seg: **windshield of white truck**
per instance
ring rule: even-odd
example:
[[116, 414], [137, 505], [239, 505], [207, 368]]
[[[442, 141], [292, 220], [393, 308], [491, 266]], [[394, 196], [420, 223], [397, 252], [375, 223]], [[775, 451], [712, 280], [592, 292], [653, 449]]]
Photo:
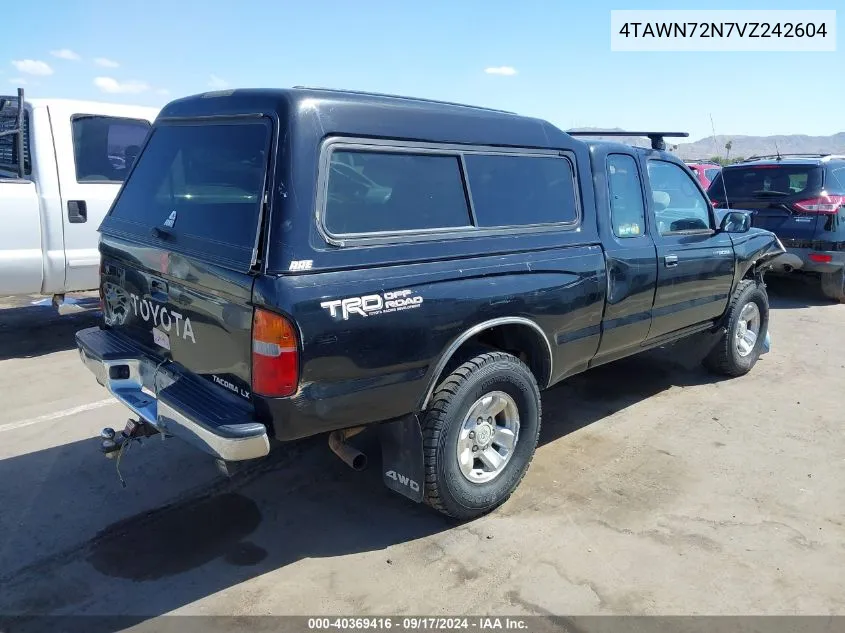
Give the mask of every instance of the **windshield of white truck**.
[[156, 241], [169, 250], [208, 259], [239, 270], [247, 270], [252, 260], [264, 190], [272, 125], [265, 118], [229, 122], [163, 124], [156, 127], [102, 227], [105, 232], [129, 233], [142, 239]]

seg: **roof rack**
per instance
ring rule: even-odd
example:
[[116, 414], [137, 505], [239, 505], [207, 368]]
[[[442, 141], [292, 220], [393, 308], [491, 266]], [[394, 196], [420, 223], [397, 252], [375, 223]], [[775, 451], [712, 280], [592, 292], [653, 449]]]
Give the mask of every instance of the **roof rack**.
[[845, 155], [833, 153], [778, 153], [774, 154], [760, 155], [751, 156], [739, 162], [747, 162], [757, 160], [773, 159], [780, 160], [784, 158], [817, 158], [821, 159], [838, 158], [845, 158]]
[[[16, 136], [16, 154], [18, 158], [17, 164], [18, 174], [19, 178], [23, 179], [26, 173], [25, 169], [24, 146], [24, 90], [21, 88], [17, 88], [17, 108], [15, 126], [11, 130], [0, 131], [0, 138], [7, 136]], [[0, 110], [3, 110], [11, 102], [16, 98], [12, 97], [0, 97]]]
[[666, 149], [664, 138], [669, 137], [687, 138], [690, 134], [683, 132], [655, 132], [633, 131], [609, 130], [590, 130], [576, 131], [574, 130], [565, 132], [571, 136], [598, 136], [629, 137], [633, 136], [640, 137], [646, 137], [650, 139], [652, 149], [661, 151]]
[[339, 93], [364, 96], [388, 98], [394, 99], [420, 102], [461, 107], [513, 115], [518, 113], [505, 110], [454, 102], [386, 93], [372, 92], [356, 90], [297, 85], [292, 87], [295, 90], [307, 90]]

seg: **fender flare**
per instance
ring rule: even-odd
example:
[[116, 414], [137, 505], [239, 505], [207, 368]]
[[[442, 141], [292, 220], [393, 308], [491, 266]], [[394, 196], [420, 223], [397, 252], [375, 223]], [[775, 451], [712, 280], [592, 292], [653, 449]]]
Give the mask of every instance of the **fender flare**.
[[539, 387], [547, 388], [553, 374], [553, 360], [552, 346], [547, 335], [536, 322], [525, 317], [513, 317], [500, 317], [482, 322], [466, 330], [448, 345], [436, 363], [424, 396], [418, 410], [422, 411], [426, 408], [434, 392], [438, 379], [452, 357], [465, 342], [474, 336], [489, 328], [505, 325], [520, 325], [527, 326], [535, 331], [545, 343], [548, 356], [549, 370], [549, 375], [544, 384]]

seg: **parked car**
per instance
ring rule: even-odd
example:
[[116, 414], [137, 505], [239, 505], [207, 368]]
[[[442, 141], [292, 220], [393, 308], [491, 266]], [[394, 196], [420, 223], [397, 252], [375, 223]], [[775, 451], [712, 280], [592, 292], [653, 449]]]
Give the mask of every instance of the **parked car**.
[[680, 160], [666, 152], [609, 142], [584, 142], [540, 120], [484, 108], [366, 93], [297, 88], [285, 90], [234, 90], [183, 98], [165, 106], [101, 229], [103, 324], [76, 333], [80, 357], [101, 384], [138, 416], [120, 432], [104, 428], [102, 450], [116, 456], [135, 438], [158, 433], [182, 438], [218, 459], [221, 467], [269, 454], [272, 439], [284, 441], [327, 432], [331, 448], [355, 469], [363, 467], [367, 458], [345, 440], [371, 425], [381, 436], [383, 481], [390, 488], [453, 517], [471, 518], [502, 504], [521, 481], [536, 449], [541, 420], [540, 391], [586, 369], [697, 334], [712, 346], [705, 364], [718, 375], [739, 376], [751, 370], [764, 347], [769, 316], [763, 269], [783, 251], [772, 232], [750, 228], [746, 213], [727, 213], [719, 225], [704, 192]]
[[752, 225], [772, 231], [779, 237], [791, 256], [780, 258], [775, 270], [779, 273], [810, 273], [819, 277], [823, 293], [834, 300], [845, 301], [845, 156], [820, 154], [753, 157], [745, 161], [724, 168], [709, 187], [708, 194], [716, 207], [728, 209], [746, 209], [752, 211]]
[[0, 296], [26, 294], [54, 295], [59, 302], [66, 293], [98, 289], [99, 283], [98, 228], [131, 166], [127, 159], [137, 154], [158, 111], [152, 108], [56, 99], [25, 99], [21, 89], [16, 97], [0, 97], [0, 208], [4, 210], [3, 229], [0, 233]]
[[706, 190], [712, 181], [721, 169], [720, 165], [711, 161], [686, 161], [686, 164], [696, 176], [704, 189]]

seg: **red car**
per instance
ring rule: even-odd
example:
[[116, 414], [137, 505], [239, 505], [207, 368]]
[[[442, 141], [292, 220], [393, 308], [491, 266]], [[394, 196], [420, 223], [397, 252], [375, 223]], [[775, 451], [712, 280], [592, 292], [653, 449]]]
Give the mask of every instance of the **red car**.
[[687, 167], [695, 174], [704, 189], [707, 189], [711, 182], [720, 171], [721, 167], [719, 164], [706, 161], [700, 162], [686, 162]]

